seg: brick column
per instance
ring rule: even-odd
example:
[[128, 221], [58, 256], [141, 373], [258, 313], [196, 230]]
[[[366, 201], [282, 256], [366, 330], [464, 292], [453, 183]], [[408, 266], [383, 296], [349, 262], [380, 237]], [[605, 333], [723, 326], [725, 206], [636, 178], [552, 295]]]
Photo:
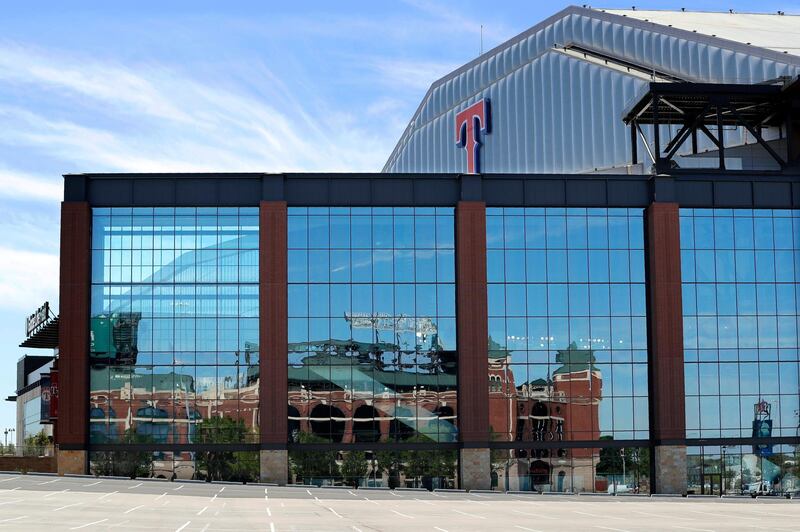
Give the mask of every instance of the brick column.
[[281, 201], [269, 202], [263, 200], [260, 204], [259, 261], [259, 319], [260, 409], [260, 443], [261, 481], [286, 484], [288, 479], [287, 422], [288, 367], [287, 362], [288, 326], [287, 203]]
[[679, 208], [678, 203], [653, 203], [646, 209], [648, 289], [650, 424], [651, 438], [654, 442], [653, 471], [653, 493], [685, 493], [687, 484], [685, 433], [685, 404], [680, 243]]
[[57, 461], [59, 474], [70, 473], [83, 474], [87, 471], [88, 417], [88, 372], [91, 254], [91, 210], [87, 202], [62, 202], [61, 213], [59, 319], [59, 414], [56, 425]]
[[457, 206], [455, 219], [457, 326], [458, 372], [458, 417], [460, 440], [463, 446], [460, 457], [460, 481], [462, 489], [489, 489], [491, 485], [490, 470], [490, 454], [487, 444], [489, 438], [488, 347], [488, 324], [486, 266], [486, 203], [474, 201], [460, 201]]

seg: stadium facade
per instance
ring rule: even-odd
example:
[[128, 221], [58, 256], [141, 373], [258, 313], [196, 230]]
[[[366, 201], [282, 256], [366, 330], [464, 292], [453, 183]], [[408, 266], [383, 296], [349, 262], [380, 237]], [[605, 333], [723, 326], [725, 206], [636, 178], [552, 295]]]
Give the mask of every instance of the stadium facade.
[[[433, 84], [380, 174], [67, 174], [62, 216], [57, 425], [59, 471], [291, 483], [337, 483], [520, 490], [684, 493], [787, 492], [798, 490], [800, 229], [796, 95], [800, 56], [788, 40], [799, 19], [790, 16], [607, 11], [570, 7]], [[687, 28], [696, 22], [719, 35]]]

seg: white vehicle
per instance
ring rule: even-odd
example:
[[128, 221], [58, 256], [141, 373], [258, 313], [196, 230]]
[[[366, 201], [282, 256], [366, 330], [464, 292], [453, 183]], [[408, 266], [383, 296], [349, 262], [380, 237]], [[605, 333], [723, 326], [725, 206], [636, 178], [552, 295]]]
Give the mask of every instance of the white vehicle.
[[772, 487], [771, 482], [767, 481], [761, 481], [745, 485], [744, 492], [753, 496], [770, 495], [774, 494]]
[[634, 491], [633, 486], [624, 484], [610, 484], [607, 489], [607, 493], [629, 493]]

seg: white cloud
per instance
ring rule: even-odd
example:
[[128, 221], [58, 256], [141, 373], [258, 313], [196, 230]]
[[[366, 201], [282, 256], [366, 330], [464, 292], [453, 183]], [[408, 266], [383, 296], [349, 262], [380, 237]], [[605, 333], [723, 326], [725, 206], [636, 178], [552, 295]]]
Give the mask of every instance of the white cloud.
[[6, 168], [0, 167], [0, 197], [16, 199], [45, 201], [48, 202], [59, 202], [62, 197], [62, 191], [63, 189], [60, 175], [53, 179], [47, 179], [27, 173], [17, 171]]
[[374, 171], [380, 168], [394, 140], [373, 133], [370, 123], [351, 123], [347, 133], [342, 134], [341, 120], [356, 116], [315, 112], [327, 107], [323, 101], [302, 101], [263, 65], [251, 69], [251, 83], [261, 88], [264, 97], [256, 97], [241, 88], [229, 87], [212, 80], [198, 80], [173, 69], [155, 65], [125, 66], [12, 45], [0, 47], [0, 79], [31, 87], [66, 100], [57, 113], [32, 112], [29, 105], [7, 104], [0, 108], [4, 127], [0, 132], [0, 142], [13, 146], [24, 146], [56, 158], [81, 171], [126, 171], [149, 172], [196, 171]]
[[427, 90], [433, 82], [439, 79], [458, 67], [459, 64], [428, 61], [421, 61], [390, 59], [383, 58], [372, 61], [373, 67], [385, 83], [415, 90]]
[[26, 251], [0, 246], [0, 255], [2, 259], [0, 267], [0, 309], [9, 309], [21, 311], [20, 320], [28, 310], [46, 300], [50, 300], [55, 305], [58, 293], [59, 265], [58, 255], [54, 254]]

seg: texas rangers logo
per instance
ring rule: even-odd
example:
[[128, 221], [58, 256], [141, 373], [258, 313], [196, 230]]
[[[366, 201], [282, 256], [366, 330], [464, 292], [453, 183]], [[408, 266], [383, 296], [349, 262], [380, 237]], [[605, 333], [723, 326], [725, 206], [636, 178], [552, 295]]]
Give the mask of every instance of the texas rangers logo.
[[491, 117], [490, 112], [490, 100], [485, 98], [478, 101], [456, 114], [455, 124], [456, 142], [457, 146], [465, 149], [467, 153], [467, 173], [471, 174], [480, 173], [480, 148], [481, 144], [480, 133], [490, 134]]

